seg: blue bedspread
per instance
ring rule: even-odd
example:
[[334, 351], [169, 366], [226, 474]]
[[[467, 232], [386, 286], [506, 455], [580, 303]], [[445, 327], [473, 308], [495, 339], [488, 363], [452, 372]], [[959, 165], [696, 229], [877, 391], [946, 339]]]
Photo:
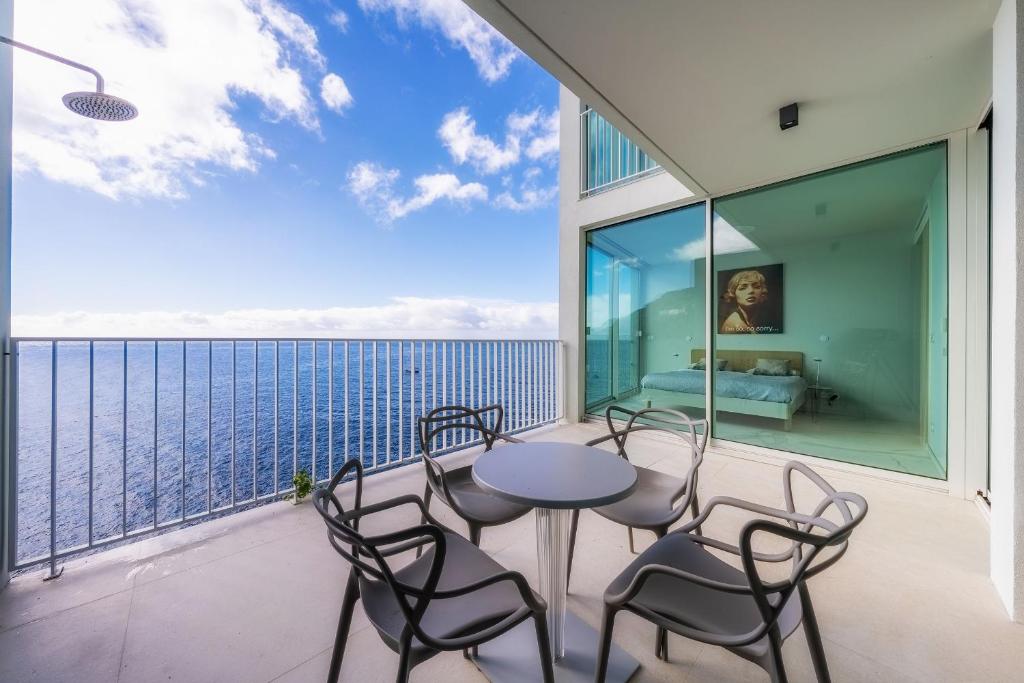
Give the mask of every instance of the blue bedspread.
[[[727, 371], [717, 371], [715, 380], [716, 396], [783, 403], [791, 403], [803, 396], [808, 385], [804, 378], [797, 376], [769, 376]], [[641, 382], [642, 388], [699, 394], [705, 393], [705, 371], [686, 369], [674, 371], [653, 373], [644, 376]]]

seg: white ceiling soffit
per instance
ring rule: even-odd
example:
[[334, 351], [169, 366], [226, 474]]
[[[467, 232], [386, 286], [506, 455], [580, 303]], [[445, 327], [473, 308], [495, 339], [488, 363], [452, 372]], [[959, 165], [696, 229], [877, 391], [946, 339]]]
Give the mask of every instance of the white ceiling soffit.
[[[991, 90], [991, 26], [1000, 0], [860, 0], [853, 2], [810, 0], [645, 0], [637, 3], [618, 0], [465, 0], [467, 4], [648, 152], [695, 194], [716, 194], [794, 176], [975, 125]], [[778, 108], [791, 102], [800, 103], [800, 126], [784, 131], [778, 128]]]

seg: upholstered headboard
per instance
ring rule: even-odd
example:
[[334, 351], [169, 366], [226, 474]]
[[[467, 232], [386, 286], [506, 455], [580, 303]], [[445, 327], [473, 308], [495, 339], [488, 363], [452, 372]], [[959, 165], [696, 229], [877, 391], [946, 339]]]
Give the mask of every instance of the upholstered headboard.
[[[790, 360], [790, 368], [798, 371], [802, 376], [804, 368], [804, 357], [802, 352], [751, 350], [730, 350], [718, 349], [715, 354], [716, 358], [728, 361], [728, 369], [732, 371], [741, 372], [745, 371], [756, 366], [757, 358]], [[698, 361], [706, 355], [704, 349], [693, 348], [690, 355], [691, 363]]]

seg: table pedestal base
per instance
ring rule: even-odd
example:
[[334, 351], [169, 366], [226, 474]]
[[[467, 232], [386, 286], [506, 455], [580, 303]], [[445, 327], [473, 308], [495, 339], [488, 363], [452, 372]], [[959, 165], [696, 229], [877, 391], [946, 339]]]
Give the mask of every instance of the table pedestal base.
[[[474, 662], [484, 675], [493, 683], [522, 683], [543, 681], [534, 622], [528, 619], [510, 632], [479, 647], [479, 653]], [[554, 662], [554, 678], [559, 683], [592, 683], [594, 679], [599, 643], [599, 633], [570, 611], [566, 611], [564, 626], [564, 644], [565, 656]], [[625, 651], [613, 643], [611, 648], [606, 682], [611, 683], [625, 683], [639, 667], [639, 663]]]

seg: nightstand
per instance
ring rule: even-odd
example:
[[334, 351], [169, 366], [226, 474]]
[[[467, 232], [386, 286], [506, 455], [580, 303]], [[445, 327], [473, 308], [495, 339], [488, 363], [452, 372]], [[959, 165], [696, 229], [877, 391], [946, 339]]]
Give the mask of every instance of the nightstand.
[[808, 409], [813, 421], [816, 415], [819, 411], [819, 402], [822, 396], [831, 396], [834, 392], [834, 388], [829, 386], [814, 384], [807, 386], [808, 402]]

